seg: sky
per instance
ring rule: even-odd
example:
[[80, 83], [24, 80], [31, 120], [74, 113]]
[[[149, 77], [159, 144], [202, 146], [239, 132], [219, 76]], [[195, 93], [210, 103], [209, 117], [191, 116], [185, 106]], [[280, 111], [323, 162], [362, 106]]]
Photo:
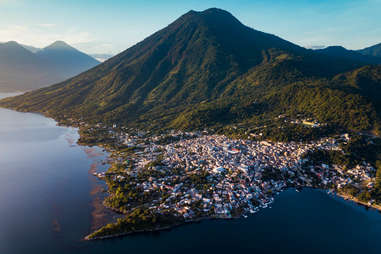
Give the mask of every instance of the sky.
[[213, 7], [224, 9], [230, 12], [244, 24], [258, 30], [274, 34], [299, 45], [306, 47], [340, 45], [350, 49], [359, 49], [376, 44], [381, 43], [381, 0], [217, 0], [135, 0], [0, 0], [0, 42], [13, 41], [37, 47], [44, 47], [57, 40], [62, 40], [89, 54], [100, 53], [116, 54], [135, 44], [159, 29], [163, 28], [185, 13], [191, 10], [201, 11]]

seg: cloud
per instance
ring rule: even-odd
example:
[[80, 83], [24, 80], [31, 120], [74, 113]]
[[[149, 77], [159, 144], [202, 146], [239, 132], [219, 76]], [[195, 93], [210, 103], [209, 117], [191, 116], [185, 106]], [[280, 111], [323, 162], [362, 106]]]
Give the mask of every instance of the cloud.
[[91, 53], [115, 53], [114, 50], [114, 44], [108, 42], [98, 41], [100, 40], [96, 40], [92, 41], [78, 43], [74, 43], [73, 46], [79, 49], [79, 50]]
[[39, 24], [35, 25], [31, 25], [27, 26], [23, 25], [14, 25], [0, 26], [0, 37], [2, 41], [16, 41], [20, 43], [28, 45], [32, 45], [36, 47], [45, 47], [53, 42], [58, 40], [62, 40], [72, 45], [82, 43], [89, 43], [95, 41], [95, 37], [91, 34], [83, 31], [77, 28], [72, 28], [56, 29], [52, 30], [46, 28], [51, 28], [56, 26], [53, 24]]
[[8, 41], [13, 40], [17, 41], [17, 39], [21, 38], [27, 33], [29, 29], [28, 26], [18, 25], [11, 25], [3, 27], [1, 25], [0, 27], [0, 38], [2, 38], [2, 41]]
[[20, 6], [22, 4], [23, 0], [0, 0], [0, 6]]
[[0, 25], [0, 38], [2, 42], [9, 41], [16, 41], [22, 44], [29, 45], [40, 48], [46, 47], [55, 41], [60, 40], [64, 41], [82, 51], [88, 53], [110, 53], [114, 54], [126, 48], [124, 46], [120, 46], [116, 51], [114, 42], [106, 41], [89, 32], [84, 31], [76, 27], [67, 28], [67, 27], [62, 28], [58, 25], [51, 23], [39, 23], [41, 24], [27, 25], [21, 25], [17, 24], [11, 25]]
[[310, 46], [306, 46], [306, 48], [315, 50], [327, 48], [326, 47], [325, 45], [308, 45]]
[[46, 24], [39, 24], [40, 27], [47, 28], [52, 28], [56, 26], [56, 24], [44, 23]]

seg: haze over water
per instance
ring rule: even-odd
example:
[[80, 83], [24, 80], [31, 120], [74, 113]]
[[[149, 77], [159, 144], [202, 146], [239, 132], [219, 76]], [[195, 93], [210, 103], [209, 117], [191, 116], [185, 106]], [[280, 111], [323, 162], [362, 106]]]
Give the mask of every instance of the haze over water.
[[143, 234], [104, 241], [85, 242], [80, 240], [90, 231], [93, 195], [90, 195], [94, 178], [89, 173], [91, 165], [103, 159], [105, 155], [99, 155], [101, 149], [94, 148], [90, 150], [74, 144], [78, 137], [76, 129], [56, 126], [54, 121], [37, 114], [22, 113], [0, 108], [0, 254], [43, 253], [136, 253], [230, 253], [234, 252], [261, 253], [381, 253], [381, 244], [379, 240], [381, 233], [381, 214], [372, 210], [368, 211], [357, 205], [328, 195], [324, 192], [316, 190], [305, 190], [300, 193], [290, 190], [284, 192], [277, 198], [271, 209], [264, 209], [247, 219], [210, 221], [182, 226], [169, 231], [151, 234]]

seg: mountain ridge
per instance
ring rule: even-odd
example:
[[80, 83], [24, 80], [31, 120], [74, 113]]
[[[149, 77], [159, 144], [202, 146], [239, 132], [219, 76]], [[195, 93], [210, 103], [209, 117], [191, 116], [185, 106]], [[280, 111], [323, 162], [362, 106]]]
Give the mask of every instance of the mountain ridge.
[[368, 54], [366, 54], [360, 53], [363, 51], [349, 50], [341, 46], [328, 46], [327, 48], [315, 50], [316, 52], [327, 55], [340, 58], [344, 60], [348, 60], [353, 61], [370, 64], [381, 64], [381, 57], [376, 56]]
[[[338, 104], [334, 111], [328, 107], [333, 123], [341, 127], [355, 130], [375, 128], [378, 123], [379, 111], [370, 97], [346, 81], [342, 86], [337, 85], [337, 75], [361, 68], [370, 63], [308, 50], [276, 36], [253, 29], [244, 25], [228, 12], [215, 8], [200, 12], [190, 11], [167, 26], [138, 43], [94, 68], [62, 83], [27, 93], [18, 97], [2, 100], [0, 106], [10, 107], [18, 110], [42, 112], [59, 120], [75, 118], [90, 122], [121, 123], [131, 127], [150, 129], [173, 128], [192, 129], [243, 123], [253, 123], [265, 115], [271, 116], [286, 111], [293, 115], [303, 112], [325, 122], [331, 120], [318, 112], [326, 105], [314, 100], [313, 108], [308, 108], [306, 98], [312, 99], [314, 93], [323, 93], [322, 98]], [[363, 119], [356, 121], [341, 119], [340, 114], [348, 118], [352, 111], [362, 111], [362, 104], [365, 109]], [[295, 89], [294, 94], [298, 94], [298, 99], [290, 97]], [[370, 65], [370, 70], [379, 68], [375, 65]]]
[[[0, 91], [6, 91], [29, 90], [38, 88], [49, 85], [53, 83], [60, 82], [92, 67], [98, 64], [99, 62], [72, 47], [68, 45], [60, 50], [60, 54], [56, 55], [49, 53], [53, 49], [48, 47], [43, 49], [38, 49], [33, 47], [22, 45], [14, 41], [4, 43], [0, 43]], [[70, 48], [70, 54], [68, 54], [68, 48]]]
[[[21, 90], [24, 88], [29, 89], [36, 87], [40, 84], [48, 85], [50, 83], [58, 79], [58, 75], [51, 70], [49, 65], [47, 64], [34, 54], [16, 42], [12, 41], [10, 42], [0, 44], [0, 89], [12, 91], [17, 90]], [[26, 85], [19, 85], [24, 84]]]
[[363, 49], [361, 50], [356, 51], [360, 53], [362, 53], [360, 54], [376, 57], [381, 57], [381, 43], [374, 45]]
[[78, 50], [74, 48], [65, 42], [63, 41], [58, 41], [60, 40], [56, 41], [49, 45], [43, 48], [42, 50], [47, 49], [63, 49]]
[[72, 77], [77, 75], [84, 71], [92, 68], [100, 63], [94, 58], [78, 50], [66, 43], [62, 41], [56, 41], [44, 48], [36, 52], [36, 55], [46, 62], [57, 72], [61, 73], [62, 76], [67, 77]]

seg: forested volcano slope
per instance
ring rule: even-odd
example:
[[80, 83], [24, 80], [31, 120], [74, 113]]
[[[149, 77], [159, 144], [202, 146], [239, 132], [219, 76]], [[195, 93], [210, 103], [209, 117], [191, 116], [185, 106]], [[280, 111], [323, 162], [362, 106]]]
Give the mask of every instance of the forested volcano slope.
[[165, 28], [159, 31], [132, 47], [92, 69], [64, 82], [15, 97], [0, 101], [0, 106], [23, 111], [41, 112], [59, 119], [72, 117], [91, 122], [123, 123], [128, 126], [149, 129], [160, 129], [171, 128], [194, 129], [243, 123], [256, 123], [258, 119], [284, 114], [296, 115], [302, 114], [352, 130], [360, 130], [377, 129], [380, 114], [379, 87], [381, 85], [380, 66], [350, 58], [334, 55], [324, 54], [303, 48], [273, 35], [261, 32], [245, 26], [229, 13], [219, 9], [209, 9], [201, 12], [190, 11]]

